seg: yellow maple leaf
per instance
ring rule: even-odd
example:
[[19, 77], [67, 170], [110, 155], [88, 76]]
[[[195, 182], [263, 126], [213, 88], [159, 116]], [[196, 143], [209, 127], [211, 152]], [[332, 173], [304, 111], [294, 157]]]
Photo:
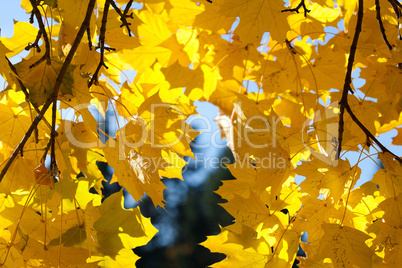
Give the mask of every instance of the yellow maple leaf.
[[365, 243], [366, 240], [370, 239], [370, 236], [352, 228], [335, 224], [330, 224], [328, 223], [321, 226], [325, 233], [321, 241], [321, 246], [315, 257], [317, 259], [323, 259], [327, 257], [331, 259], [335, 267], [353, 267], [354, 265], [358, 267], [372, 267], [372, 257], [374, 253]]
[[234, 17], [239, 16], [240, 20], [239, 26], [237, 27], [235, 31], [239, 36], [241, 41], [245, 44], [251, 43], [258, 44], [260, 43], [263, 33], [267, 31], [271, 34], [272, 38], [280, 43], [285, 41], [287, 32], [290, 28], [287, 21], [287, 14], [280, 11], [284, 9], [284, 2], [281, 0], [268, 1], [262, 0], [237, 0], [235, 1], [225, 1], [220, 8], [220, 13], [228, 17]]

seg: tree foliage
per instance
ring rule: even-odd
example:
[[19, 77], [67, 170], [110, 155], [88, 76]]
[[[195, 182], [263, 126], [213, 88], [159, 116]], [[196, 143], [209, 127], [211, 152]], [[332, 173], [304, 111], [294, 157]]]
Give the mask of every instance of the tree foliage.
[[[196, 113], [194, 101], [208, 101], [219, 107], [220, 115], [217, 120], [237, 162], [227, 165], [236, 180], [226, 180], [216, 193], [229, 202], [221, 204], [236, 220], [232, 225], [221, 227], [220, 235], [208, 237], [201, 245], [228, 256], [213, 267], [292, 267], [300, 244], [307, 256], [300, 259], [300, 267], [345, 267], [400, 266], [402, 235], [402, 161], [375, 137], [402, 124], [401, 71], [401, 35], [398, 28], [402, 5], [396, 0], [359, 0], [317, 1], [291, 0], [289, 7], [281, 0], [207, 0], [152, 0], [148, 1], [100, 0], [22, 0], [21, 5], [26, 10], [28, 22], [15, 20], [13, 37], [0, 37], [0, 71], [7, 84], [0, 97], [0, 162], [0, 264], [7, 267], [66, 266], [133, 266], [138, 258], [131, 249], [146, 244], [156, 232], [149, 219], [142, 216], [139, 208], [124, 210], [121, 191], [102, 201], [101, 190], [103, 177], [97, 165], [98, 161], [107, 162], [114, 170], [113, 181], [117, 181], [138, 201], [145, 192], [156, 206], [164, 206], [162, 177], [179, 179], [187, 157], [193, 157], [190, 144], [197, 134], [185, 121]], [[362, 170], [345, 157], [351, 152], [358, 152], [358, 163], [367, 157], [380, 168], [372, 179], [355, 188]], [[93, 106], [103, 118], [108, 109], [114, 112], [120, 129], [111, 134], [104, 133], [93, 114]], [[10, 60], [25, 49], [30, 53], [14, 64]], [[351, 75], [359, 71], [365, 85], [359, 85]], [[401, 145], [402, 133], [399, 128], [393, 143]], [[308, 242], [300, 242], [302, 233], [308, 233]], [[300, 184], [296, 184], [295, 178], [304, 178]]]

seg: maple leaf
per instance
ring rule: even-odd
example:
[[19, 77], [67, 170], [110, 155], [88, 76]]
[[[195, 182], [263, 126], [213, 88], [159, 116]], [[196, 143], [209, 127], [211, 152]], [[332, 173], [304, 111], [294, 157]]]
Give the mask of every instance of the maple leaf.
[[107, 267], [113, 263], [126, 264], [134, 264], [139, 257], [134, 254], [131, 249], [134, 245], [146, 244], [157, 231], [152, 225], [149, 220], [142, 216], [139, 208], [127, 210], [123, 208], [123, 199], [122, 191], [111, 196], [99, 207], [89, 206], [89, 215], [85, 215], [88, 226], [86, 230], [91, 244], [99, 248], [99, 252], [105, 256], [92, 256], [89, 261], [92, 262], [99, 262], [98, 264], [103, 267]]
[[261, 41], [262, 35], [265, 31], [269, 31], [273, 39], [281, 43], [283, 43], [286, 38], [286, 33], [290, 28], [287, 21], [287, 14], [281, 12], [284, 8], [284, 2], [280, 0], [271, 1], [259, 0], [245, 1], [247, 0], [236, 0], [238, 1], [224, 2], [220, 8], [220, 13], [228, 17], [234, 17], [239, 16], [240, 20], [240, 24], [235, 31], [239, 36], [241, 41], [246, 44], [251, 43], [255, 43], [257, 44]]
[[402, 128], [398, 128], [397, 131], [398, 131], [396, 136], [393, 139], [392, 144], [395, 145], [402, 145]]
[[[233, 243], [229, 240], [231, 231], [224, 228], [222, 228], [221, 233], [214, 239], [208, 239], [200, 245], [202, 245], [208, 248], [213, 252], [221, 252], [229, 256], [221, 262], [213, 266], [218, 267], [231, 267], [235, 266], [240, 267], [246, 267], [252, 265], [256, 267], [264, 267], [272, 253], [270, 248], [265, 241], [257, 240], [254, 239], [253, 243], [255, 246], [244, 249], [241, 244], [236, 243], [236, 241], [250, 241], [247, 239], [254, 236], [244, 232], [241, 233], [241, 237], [233, 241]], [[249, 238], [245, 238], [245, 234], [249, 236]]]
[[371, 237], [355, 229], [348, 227], [335, 224], [328, 224], [330, 223], [321, 225], [325, 233], [321, 242], [322, 246], [318, 252], [316, 258], [321, 259], [328, 257], [332, 260], [334, 267], [353, 267], [353, 265], [360, 267], [371, 267], [372, 263], [371, 259], [374, 254], [364, 242]]

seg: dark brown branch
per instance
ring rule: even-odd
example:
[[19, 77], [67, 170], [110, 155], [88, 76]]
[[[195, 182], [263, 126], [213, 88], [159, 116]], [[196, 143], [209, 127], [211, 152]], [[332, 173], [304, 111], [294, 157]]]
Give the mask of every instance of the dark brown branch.
[[120, 21], [123, 23], [119, 26], [121, 27], [125, 26], [128, 32], [128, 34], [130, 37], [132, 36], [131, 31], [129, 27], [130, 23], [127, 22], [127, 18], [132, 18], [133, 20], [133, 13], [132, 13], [129, 15], [127, 14], [130, 8], [133, 1], [134, 0], [130, 0], [127, 4], [123, 13], [121, 11], [114, 1], [112, 0], [107, 0], [112, 6], [118, 14], [120, 17]]
[[126, 5], [124, 12], [123, 12], [125, 16], [127, 15], [131, 6], [133, 2], [133, 0], [130, 0]]
[[351, 116], [352, 120], [359, 126], [362, 131], [366, 134], [367, 138], [366, 144], [370, 145], [369, 139], [370, 139], [378, 145], [383, 152], [387, 152], [394, 156], [399, 163], [402, 163], [402, 158], [399, 157], [386, 148], [382, 143], [378, 141], [375, 137], [360, 121], [354, 114], [349, 105], [348, 103], [345, 107], [345, 108], [350, 116]]
[[50, 138], [50, 142], [49, 140], [51, 151], [50, 169], [53, 173], [54, 172], [57, 170], [57, 166], [55, 154], [55, 139], [57, 135], [56, 128], [57, 107], [57, 98], [53, 100], [52, 111], [52, 128]]
[[294, 12], [299, 13], [299, 9], [302, 8], [303, 8], [304, 13], [304, 17], [308, 16], [306, 15], [312, 10], [307, 9], [305, 3], [305, 1], [303, 0], [301, 0], [297, 7], [295, 8], [285, 9], [280, 12]]
[[357, 21], [354, 38], [350, 50], [350, 55], [348, 61], [347, 71], [345, 79], [344, 87], [342, 93], [342, 98], [340, 102], [339, 124], [338, 135], [338, 146], [336, 154], [336, 159], [339, 159], [342, 148], [343, 135], [344, 125], [344, 119], [343, 117], [346, 110], [353, 120], [366, 135], [367, 139], [366, 143], [370, 145], [370, 139], [378, 145], [383, 152], [387, 152], [393, 155], [398, 162], [402, 163], [402, 159], [397, 156], [390, 151], [382, 144], [375, 137], [360, 121], [354, 114], [348, 103], [348, 95], [349, 91], [353, 93], [351, 86], [351, 77], [353, 64], [357, 46], [358, 41], [361, 30], [363, 18], [363, 0], [359, 0], [358, 18]]
[[[399, 2], [398, 0], [388, 0], [388, 1], [391, 5], [395, 13], [397, 21], [399, 22], [399, 18], [401, 17], [401, 12], [402, 6]], [[400, 30], [400, 29], [398, 26], [399, 38], [401, 40], [402, 40], [402, 36]]]
[[378, 21], [383, 38], [389, 50], [392, 50], [392, 47], [388, 40], [386, 35], [385, 30], [381, 17], [380, 5], [379, 0], [375, 0], [376, 10], [376, 17]]
[[35, 41], [32, 43], [27, 43], [29, 44], [25, 47], [25, 51], [26, 49], [27, 51], [33, 48], [36, 48], [36, 50], [39, 54], [41, 51], [41, 50], [38, 44], [39, 41], [42, 35], [42, 32], [39, 28]]
[[285, 44], [286, 42], [287, 47], [292, 54], [297, 54], [297, 53], [294, 48], [294, 47], [288, 39], [285, 39]]
[[392, 5], [394, 9], [397, 14], [398, 17], [400, 17], [401, 13], [400, 15], [400, 11], [396, 11], [395, 8], [397, 8], [402, 9], [402, 4], [398, 2], [400, 1], [396, 0], [388, 0], [391, 5]]
[[30, 24], [33, 24], [34, 22], [34, 12], [32, 9], [31, 14], [29, 20]]
[[39, 28], [38, 36], [42, 35], [45, 45], [46, 50], [44, 55], [36, 62], [28, 68], [32, 68], [36, 66], [42, 62], [42, 61], [46, 60], [47, 64], [51, 64], [50, 51], [51, 51], [49, 39], [43, 22], [42, 20], [42, 16], [40, 12], [37, 7], [37, 1], [35, 0], [30, 0], [31, 4], [33, 8], [32, 12], [34, 13], [36, 18], [38, 22]]
[[53, 90], [51, 94], [43, 106], [41, 111], [35, 118], [30, 127], [21, 141], [10, 157], [2, 170], [0, 174], [0, 182], [1, 182], [8, 170], [20, 151], [21, 151], [34, 130], [42, 119], [44, 115], [50, 106], [57, 98], [59, 90], [61, 86], [66, 72], [79, 45], [86, 30], [89, 26], [90, 19], [95, 5], [96, 0], [90, 0], [86, 14], [84, 19], [68, 54], [57, 77]]
[[88, 27], [86, 31], [87, 35], [88, 41], [89, 50], [92, 50], [92, 44], [90, 31], [90, 27]]
[[103, 13], [102, 22], [100, 30], [99, 40], [99, 44], [96, 48], [100, 48], [100, 61], [88, 85], [89, 88], [92, 84], [97, 84], [98, 82], [99, 73], [102, 66], [106, 68], [107, 69], [108, 68], [105, 63], [104, 60], [104, 54], [105, 50], [116, 50], [113, 48], [105, 47], [105, 38], [107, 19], [108, 11], [110, 6], [109, 1], [105, 1], [105, 3]]
[[344, 126], [344, 116], [345, 106], [348, 106], [348, 93], [351, 92], [353, 93], [351, 86], [352, 79], [351, 78], [352, 71], [356, 50], [358, 41], [362, 26], [363, 16], [363, 0], [359, 0], [358, 15], [356, 27], [354, 36], [350, 50], [350, 54], [348, 59], [348, 63], [342, 95], [341, 101], [339, 102], [340, 106], [339, 118], [338, 141], [338, 146], [335, 159], [339, 159], [342, 147], [343, 136]]
[[46, 158], [46, 157], [51, 146], [51, 142], [49, 139], [49, 141], [44, 149], [44, 152], [40, 162], [42, 163], [45, 162]]

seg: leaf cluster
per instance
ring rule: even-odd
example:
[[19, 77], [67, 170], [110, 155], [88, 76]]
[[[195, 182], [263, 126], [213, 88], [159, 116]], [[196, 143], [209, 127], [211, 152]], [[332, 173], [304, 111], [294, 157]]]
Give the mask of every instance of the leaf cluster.
[[[123, 209], [121, 191], [101, 202], [102, 175], [96, 162], [107, 162], [114, 170], [113, 178], [138, 201], [146, 193], [156, 206], [164, 206], [162, 178], [181, 178], [186, 157], [193, 157], [190, 144], [197, 134], [185, 121], [196, 113], [195, 101], [208, 101], [220, 108], [218, 123], [236, 162], [228, 166], [235, 180], [225, 181], [216, 193], [229, 202], [221, 204], [235, 219], [234, 224], [221, 228], [220, 235], [208, 237], [201, 245], [228, 256], [213, 267], [292, 267], [300, 244], [307, 256], [299, 258], [300, 266], [358, 267], [397, 266], [401, 263], [402, 193], [401, 160], [375, 137], [402, 125], [401, 64], [401, 44], [398, 26], [402, 7], [397, 0], [356, 1], [291, 1], [287, 8], [283, 1], [245, 0], [226, 1], [158, 0], [136, 2], [120, 0], [62, 0], [52, 1], [22, 0], [21, 5], [26, 11], [30, 22], [15, 22], [13, 37], [0, 37], [0, 72], [8, 84], [0, 94], [0, 264], [7, 267], [66, 266], [83, 266], [130, 267], [138, 258], [131, 249], [146, 244], [156, 232], [149, 219], [142, 216], [139, 208]], [[359, 187], [354, 187], [362, 177], [358, 163], [369, 158], [379, 169], [372, 179]], [[108, 110], [114, 113], [119, 129], [114, 133], [106, 133], [98, 123]], [[29, 54], [13, 65], [9, 59], [28, 49]], [[354, 152], [359, 155], [356, 164], [351, 164], [347, 157]], [[359, 73], [365, 85], [358, 85], [352, 73]], [[302, 233], [308, 233], [307, 242], [301, 242]], [[401, 131], [393, 142], [400, 145]]]

